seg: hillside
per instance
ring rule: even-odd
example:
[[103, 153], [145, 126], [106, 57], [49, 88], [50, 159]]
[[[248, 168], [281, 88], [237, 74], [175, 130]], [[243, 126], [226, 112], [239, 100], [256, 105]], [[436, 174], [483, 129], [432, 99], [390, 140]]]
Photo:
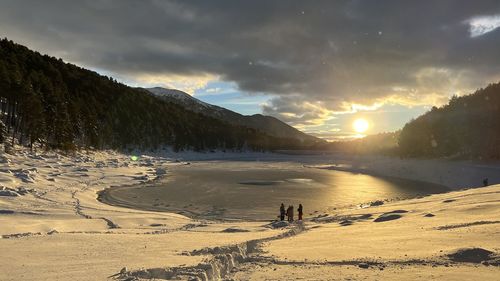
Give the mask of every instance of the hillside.
[[69, 150], [83, 147], [133, 149], [152, 149], [167, 145], [177, 150], [191, 149], [202, 150], [218, 148], [236, 150], [249, 149], [253, 150], [292, 149], [301, 148], [303, 144], [294, 139], [273, 137], [252, 128], [227, 123], [215, 118], [200, 114], [168, 101], [161, 100], [143, 89], [132, 88], [118, 82], [112, 78], [64, 62], [60, 59], [40, 54], [4, 38], [0, 43], [0, 119], [5, 125], [5, 133], [1, 135], [11, 144], [18, 143], [32, 146], [36, 144], [46, 148], [55, 148]]
[[362, 138], [344, 141], [340, 141], [332, 142], [327, 145], [327, 149], [332, 151], [356, 155], [363, 154], [372, 154], [393, 155], [397, 154], [398, 148], [398, 141], [400, 132], [399, 130], [395, 132], [389, 132], [376, 134], [367, 136]]
[[205, 103], [195, 98], [184, 92], [178, 90], [157, 87], [155, 88], [145, 89], [167, 101], [181, 105], [185, 108], [201, 114], [207, 116], [235, 125], [242, 126], [255, 129], [274, 137], [283, 138], [292, 138], [308, 144], [321, 143], [325, 142], [324, 140], [308, 135], [281, 121], [273, 117], [259, 114], [248, 116], [243, 115], [221, 107]]
[[416, 157], [446, 157], [492, 159], [500, 159], [500, 83], [492, 84], [469, 95], [451, 98], [448, 104], [440, 108], [434, 107], [428, 112], [406, 124], [401, 132], [399, 140], [399, 148], [401, 156]]

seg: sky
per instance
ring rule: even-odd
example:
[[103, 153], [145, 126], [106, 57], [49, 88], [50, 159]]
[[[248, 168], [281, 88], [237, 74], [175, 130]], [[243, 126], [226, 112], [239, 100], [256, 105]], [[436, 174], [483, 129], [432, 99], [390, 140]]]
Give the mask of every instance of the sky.
[[146, 87], [159, 86], [183, 90], [197, 98], [244, 114], [260, 114], [272, 115], [305, 132], [330, 140], [358, 137], [352, 126], [354, 119], [363, 118], [371, 125], [364, 135], [399, 130], [407, 122], [435, 106], [444, 105], [451, 96], [468, 94], [491, 83], [500, 81], [500, 0], [381, 1], [204, 1], [116, 0], [45, 1], [1, 0], [0, 5], [0, 35], [36, 50], [115, 78], [128, 85]]

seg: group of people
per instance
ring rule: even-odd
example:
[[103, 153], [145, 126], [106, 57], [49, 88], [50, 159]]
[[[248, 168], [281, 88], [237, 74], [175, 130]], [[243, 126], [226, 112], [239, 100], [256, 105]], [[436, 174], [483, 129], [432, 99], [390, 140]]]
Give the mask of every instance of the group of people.
[[[281, 221], [284, 221], [286, 215], [288, 221], [291, 222], [295, 221], [294, 220], [294, 209], [293, 205], [289, 205], [287, 209], [285, 211], [285, 207], [283, 203], [282, 203], [280, 207], [280, 216], [279, 216]], [[303, 208], [301, 204], [300, 203], [298, 209], [297, 207], [298, 219], [300, 221], [302, 221], [303, 215]]]

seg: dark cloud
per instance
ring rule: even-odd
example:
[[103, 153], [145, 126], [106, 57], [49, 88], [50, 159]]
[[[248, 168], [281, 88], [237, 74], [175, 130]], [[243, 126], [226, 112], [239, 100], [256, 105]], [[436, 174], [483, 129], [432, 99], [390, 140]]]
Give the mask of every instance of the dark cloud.
[[[277, 96], [263, 108], [264, 112], [282, 117], [287, 116], [290, 122], [305, 124], [324, 114], [324, 110], [343, 110], [348, 103], [371, 104], [391, 97], [392, 101], [404, 103], [421, 102], [432, 96], [447, 96], [456, 91], [473, 89], [500, 78], [500, 29], [474, 38], [470, 37], [467, 20], [477, 16], [500, 14], [500, 1], [488, 1], [266, 1], [77, 1], [16, 1], [3, 1], [0, 5], [0, 34], [44, 52], [61, 57], [73, 62], [115, 73], [123, 78], [141, 75], [194, 75], [210, 73], [237, 84], [242, 91], [268, 93]], [[309, 112], [303, 110], [311, 110], [311, 104], [319, 107]]]
[[314, 126], [319, 125], [329, 117], [330, 112], [321, 101], [309, 101], [301, 95], [289, 96], [283, 96], [271, 99], [270, 104], [266, 104], [262, 106], [263, 113], [267, 115], [272, 115], [277, 117], [281, 120], [286, 122], [293, 126]]

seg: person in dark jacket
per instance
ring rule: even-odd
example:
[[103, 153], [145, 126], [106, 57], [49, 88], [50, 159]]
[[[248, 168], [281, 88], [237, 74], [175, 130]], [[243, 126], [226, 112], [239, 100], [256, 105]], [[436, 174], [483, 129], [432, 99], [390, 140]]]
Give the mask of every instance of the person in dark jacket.
[[281, 203], [280, 210], [280, 220], [283, 221], [285, 217], [285, 207], [283, 203]]
[[293, 222], [293, 215], [294, 209], [292, 205], [290, 205], [287, 210], [287, 214], [288, 220], [289, 222]]
[[291, 210], [290, 212], [291, 208], [291, 207], [290, 204], [286, 210], [286, 214], [287, 220], [288, 221], [290, 222], [291, 214]]
[[302, 221], [303, 215], [303, 207], [300, 203], [299, 206], [297, 210], [298, 212], [298, 220]]

